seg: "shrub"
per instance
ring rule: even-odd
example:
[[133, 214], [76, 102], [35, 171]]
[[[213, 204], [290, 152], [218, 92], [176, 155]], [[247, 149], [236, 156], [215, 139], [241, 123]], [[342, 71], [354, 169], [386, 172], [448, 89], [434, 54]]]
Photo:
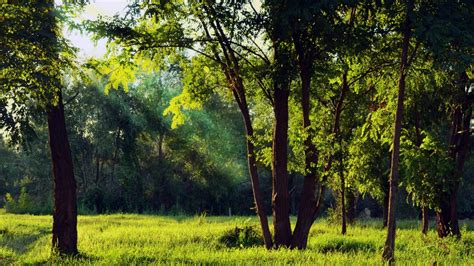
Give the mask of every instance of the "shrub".
[[17, 204], [13, 197], [10, 193], [7, 193], [5, 197], [5, 208], [6, 212], [11, 213], [15, 213], [15, 210], [18, 209], [17, 206]]
[[43, 201], [37, 201], [30, 196], [25, 187], [24, 186], [21, 190], [17, 200], [15, 200], [13, 196], [9, 193], [6, 194], [5, 199], [5, 208], [6, 212], [10, 213], [23, 214], [47, 214], [51, 213], [52, 206], [49, 200], [45, 202]]
[[218, 239], [219, 243], [224, 245], [227, 247], [233, 248], [238, 247], [243, 248], [263, 245], [263, 241], [261, 236], [258, 230], [251, 226], [240, 227], [236, 226], [235, 228], [225, 231], [223, 235]]

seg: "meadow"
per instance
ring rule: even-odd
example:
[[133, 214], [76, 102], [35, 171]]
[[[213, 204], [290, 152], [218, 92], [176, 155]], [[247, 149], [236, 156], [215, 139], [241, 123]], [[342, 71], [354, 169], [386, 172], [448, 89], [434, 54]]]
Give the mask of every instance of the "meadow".
[[[381, 221], [376, 219], [360, 221], [349, 227], [347, 235], [343, 236], [339, 233], [339, 226], [324, 219], [318, 219], [312, 229], [307, 250], [302, 251], [282, 249], [268, 251], [261, 247], [228, 247], [220, 241], [223, 235], [236, 227], [257, 226], [257, 220], [253, 217], [208, 217], [204, 215], [192, 216], [168, 216], [125, 214], [97, 215], [78, 216], [79, 249], [81, 254], [74, 258], [62, 258], [51, 256], [51, 216], [41, 216], [8, 214], [0, 210], [0, 265], [19, 264], [54, 264], [107, 265], [150, 264], [260, 264], [347, 265], [380, 265], [382, 261], [380, 256], [386, 233], [381, 227]], [[432, 229], [426, 237], [420, 234], [418, 221], [403, 220], [398, 223], [396, 250], [397, 263], [403, 265], [474, 265], [474, 221], [461, 221], [462, 240], [450, 238], [440, 240]]]

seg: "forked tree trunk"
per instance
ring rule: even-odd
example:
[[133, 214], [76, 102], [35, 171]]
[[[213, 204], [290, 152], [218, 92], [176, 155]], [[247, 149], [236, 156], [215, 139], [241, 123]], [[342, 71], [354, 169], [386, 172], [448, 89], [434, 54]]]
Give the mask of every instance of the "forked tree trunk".
[[403, 117], [405, 86], [405, 81], [408, 68], [408, 53], [411, 31], [410, 14], [413, 8], [412, 0], [407, 0], [406, 6], [405, 21], [402, 34], [403, 38], [401, 55], [400, 76], [398, 82], [398, 95], [394, 129], [391, 165], [391, 170], [389, 184], [388, 218], [387, 229], [387, 236], [382, 255], [383, 259], [387, 261], [393, 261], [394, 259], [396, 220], [395, 212], [396, 206], [396, 199], [398, 190], [399, 170], [400, 148], [400, 141]]
[[66, 128], [61, 92], [59, 92], [59, 103], [55, 106], [50, 106], [47, 113], [48, 117], [49, 144], [51, 153], [54, 182], [54, 202], [52, 240], [53, 249], [57, 250], [60, 254], [73, 255], [78, 253], [77, 246], [77, 217], [76, 194], [76, 183], [73, 171], [73, 164]]

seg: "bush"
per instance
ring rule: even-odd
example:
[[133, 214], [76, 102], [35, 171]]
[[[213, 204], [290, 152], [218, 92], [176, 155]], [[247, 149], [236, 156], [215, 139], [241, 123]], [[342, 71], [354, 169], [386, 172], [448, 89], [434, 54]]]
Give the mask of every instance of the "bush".
[[16, 213], [15, 212], [14, 210], [18, 209], [16, 201], [14, 199], [10, 193], [7, 193], [5, 197], [5, 208], [6, 212], [12, 213]]
[[238, 247], [243, 248], [255, 246], [260, 246], [264, 244], [261, 236], [258, 230], [251, 226], [246, 226], [242, 228], [237, 226], [232, 229], [225, 232], [219, 239], [219, 243], [225, 245], [226, 247], [233, 248]]
[[52, 206], [50, 202], [39, 202], [34, 200], [27, 191], [24, 186], [21, 190], [17, 200], [15, 200], [13, 196], [9, 193], [6, 194], [5, 199], [5, 208], [6, 212], [10, 213], [23, 214], [47, 214], [51, 213]]

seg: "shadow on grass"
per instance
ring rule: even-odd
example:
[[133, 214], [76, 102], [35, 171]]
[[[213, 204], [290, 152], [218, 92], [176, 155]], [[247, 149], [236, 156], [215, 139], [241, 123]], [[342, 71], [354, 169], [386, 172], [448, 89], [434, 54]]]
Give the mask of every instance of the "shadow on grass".
[[332, 239], [324, 243], [318, 244], [315, 247], [316, 250], [322, 253], [327, 253], [334, 252], [345, 253], [368, 252], [377, 252], [378, 248], [375, 243], [366, 241], [354, 240], [348, 239], [344, 239]]
[[51, 231], [47, 229], [38, 229], [34, 234], [30, 234], [18, 232], [11, 232], [8, 228], [0, 229], [0, 247], [4, 247], [10, 249], [16, 253], [17, 255], [21, 255], [27, 252], [30, 245], [42, 237], [51, 233]]

